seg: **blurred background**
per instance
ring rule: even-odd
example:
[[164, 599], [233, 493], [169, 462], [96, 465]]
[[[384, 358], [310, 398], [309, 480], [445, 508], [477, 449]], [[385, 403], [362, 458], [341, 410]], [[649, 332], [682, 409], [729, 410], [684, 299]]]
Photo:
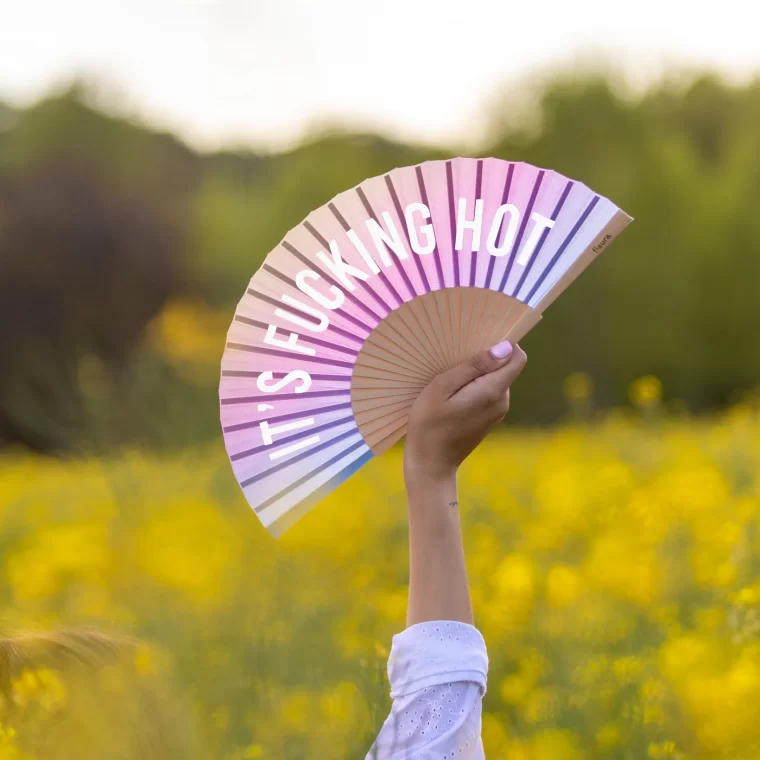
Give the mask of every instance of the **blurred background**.
[[[558, 302], [524, 343], [531, 361], [515, 389], [509, 422], [469, 460], [462, 475], [463, 520], [477, 624], [488, 641], [491, 666], [483, 720], [486, 757], [531, 760], [598, 758], [755, 758], [760, 756], [760, 530], [760, 53], [745, 2], [725, 0], [719, 13], [698, 13], [690, 3], [645, 0], [627, 8], [591, 0], [520, 7], [483, 0], [468, 3], [216, 0], [30, 0], [5, 11], [0, 39], [0, 634], [0, 758], [126, 757], [127, 734], [142, 758], [363, 758], [390, 707], [385, 669], [391, 636], [404, 628], [407, 574], [405, 506], [398, 449], [371, 463], [275, 543], [251, 513], [234, 480], [221, 440], [216, 389], [227, 327], [248, 280], [271, 248], [311, 210], [367, 177], [424, 160], [466, 155], [522, 160], [563, 172], [611, 198], [637, 220]], [[98, 739], [90, 729], [127, 694], [144, 709]], [[71, 681], [70, 663], [85, 659], [100, 680]], [[21, 630], [35, 642], [28, 657], [14, 643]], [[62, 640], [45, 638], [60, 625], [74, 630]]]

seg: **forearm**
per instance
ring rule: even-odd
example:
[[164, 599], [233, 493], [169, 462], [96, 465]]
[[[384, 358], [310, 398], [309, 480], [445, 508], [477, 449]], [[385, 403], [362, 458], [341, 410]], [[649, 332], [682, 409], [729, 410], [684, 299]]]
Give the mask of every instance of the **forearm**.
[[450, 620], [473, 624], [473, 617], [460, 524], [456, 477], [436, 478], [408, 473], [406, 478], [409, 506], [410, 576], [407, 626], [431, 620]]

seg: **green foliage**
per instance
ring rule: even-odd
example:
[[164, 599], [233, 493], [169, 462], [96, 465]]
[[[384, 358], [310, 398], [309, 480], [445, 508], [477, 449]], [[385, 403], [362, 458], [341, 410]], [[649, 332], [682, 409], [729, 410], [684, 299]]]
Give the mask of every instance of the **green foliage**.
[[[680, 85], [667, 81], [635, 97], [624, 94], [607, 74], [557, 75], [537, 89], [533, 118], [520, 117], [519, 94], [508, 95], [492, 115], [491, 141], [479, 153], [549, 167], [581, 181], [615, 201], [637, 220], [614, 245], [548, 312], [539, 329], [524, 341], [531, 360], [514, 399], [513, 418], [525, 422], [554, 421], [564, 409], [559, 379], [578, 371], [593, 376], [596, 402], [603, 407], [624, 403], [629, 382], [649, 373], [662, 379], [666, 395], [698, 411], [723, 406], [741, 389], [758, 385], [760, 353], [756, 348], [760, 322], [760, 304], [756, 295], [760, 274], [760, 80], [735, 87], [710, 74]], [[139, 197], [165, 225], [182, 233], [182, 276], [175, 279], [172, 294], [190, 293], [231, 312], [250, 278], [271, 249], [311, 211], [340, 192], [395, 167], [448, 156], [448, 152], [397, 143], [374, 135], [324, 134], [286, 153], [268, 155], [229, 150], [209, 155], [196, 154], [177, 139], [107, 110], [89, 87], [78, 84], [20, 112], [0, 105], [0, 189], [61, 164], [82, 169], [116, 196]], [[96, 214], [95, 207], [83, 209], [83, 216]]]
[[151, 195], [155, 204], [162, 206], [182, 201], [188, 192], [194, 189], [200, 164], [199, 158], [175, 137], [150, 130], [126, 118], [97, 110], [91, 102], [95, 97], [84, 84], [76, 83], [67, 90], [41, 101], [22, 112], [8, 135], [0, 164], [13, 173], [24, 174], [50, 162], [74, 164], [99, 172], [102, 178], [118, 188]]
[[321, 140], [305, 145], [286, 155], [271, 157], [267, 162], [252, 156], [240, 156], [236, 165], [231, 155], [208, 171], [197, 195], [193, 224], [194, 253], [191, 264], [198, 290], [214, 303], [235, 300], [241, 296], [245, 285], [271, 249], [275, 247], [290, 229], [302, 221], [311, 211], [327, 202], [340, 192], [356, 185], [366, 178], [384, 173], [398, 166], [417, 163], [431, 157], [431, 153], [395, 144], [374, 136], [329, 136]]
[[734, 89], [710, 76], [679, 90], [665, 85], [637, 100], [622, 100], [602, 78], [581, 81], [557, 79], [542, 95], [540, 128], [534, 133], [509, 132], [487, 153], [550, 167], [578, 179], [614, 200], [636, 219], [608, 254], [588, 271], [548, 313], [540, 328], [525, 341], [532, 358], [517, 403], [531, 409], [543, 408], [547, 419], [556, 415], [560, 402], [558, 384], [549, 379], [582, 369], [595, 377], [599, 399], [604, 405], [623, 401], [626, 384], [637, 375], [652, 373], [662, 378], [668, 393], [699, 409], [725, 404], [735, 389], [755, 385], [760, 377], [760, 353], [755, 349], [760, 320], [760, 306], [755, 295], [760, 276], [760, 159], [760, 133], [756, 130], [760, 82]]

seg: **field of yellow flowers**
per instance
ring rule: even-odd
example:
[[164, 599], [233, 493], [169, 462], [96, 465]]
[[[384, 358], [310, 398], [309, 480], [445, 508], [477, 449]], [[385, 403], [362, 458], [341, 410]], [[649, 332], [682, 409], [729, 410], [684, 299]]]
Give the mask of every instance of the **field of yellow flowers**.
[[[760, 756], [760, 531], [760, 419], [749, 406], [739, 406], [713, 422], [632, 419], [618, 414], [592, 425], [570, 424], [546, 431], [507, 431], [491, 437], [465, 466], [461, 480], [461, 503], [476, 620], [489, 645], [490, 671], [482, 726], [488, 759], [573, 760], [584, 758], [756, 758]], [[220, 445], [160, 460], [131, 451], [109, 461], [61, 461], [11, 457], [0, 460], [1, 587], [4, 630], [37, 630], [61, 623], [135, 635], [142, 642], [135, 650], [136, 674], [173, 683], [175, 701], [200, 757], [239, 760], [246, 758], [363, 758], [389, 707], [384, 667], [391, 636], [404, 627], [407, 572], [405, 507], [398, 449], [371, 463], [276, 542], [268, 536], [242, 500]], [[64, 710], [68, 693], [53, 671], [28, 669], [12, 681], [10, 710], [0, 732], [0, 757], [36, 757], [27, 737], [39, 715]]]
[[[390, 706], [385, 669], [391, 637], [405, 626], [408, 555], [400, 447], [373, 461], [275, 542], [244, 503], [220, 442], [164, 457], [128, 450], [108, 460], [55, 460], [16, 455], [0, 456], [0, 633], [27, 631], [31, 641], [62, 624], [75, 628], [69, 639], [55, 641], [53, 656], [24, 658], [0, 639], [0, 760], [128, 760], [363, 759]], [[760, 413], [747, 402], [708, 422], [657, 415], [660, 388], [652, 377], [635, 385], [632, 398], [641, 410], [544, 430], [505, 429], [487, 440], [463, 467], [460, 500], [476, 621], [490, 648], [489, 688], [484, 700], [483, 737], [488, 760], [552, 760], [669, 758], [754, 760], [760, 756]], [[131, 635], [120, 656], [98, 660], [97, 679], [77, 667], [93, 645]], [[579, 375], [566, 382], [566, 395], [580, 407], [588, 395], [587, 380]]]

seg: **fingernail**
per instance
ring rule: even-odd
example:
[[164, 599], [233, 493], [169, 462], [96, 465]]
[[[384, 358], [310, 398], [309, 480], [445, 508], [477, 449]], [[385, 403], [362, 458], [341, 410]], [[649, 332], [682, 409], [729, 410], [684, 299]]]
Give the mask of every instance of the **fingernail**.
[[499, 359], [503, 359], [507, 357], [512, 353], [513, 349], [512, 344], [508, 341], [504, 341], [490, 348], [490, 352], [494, 358]]

